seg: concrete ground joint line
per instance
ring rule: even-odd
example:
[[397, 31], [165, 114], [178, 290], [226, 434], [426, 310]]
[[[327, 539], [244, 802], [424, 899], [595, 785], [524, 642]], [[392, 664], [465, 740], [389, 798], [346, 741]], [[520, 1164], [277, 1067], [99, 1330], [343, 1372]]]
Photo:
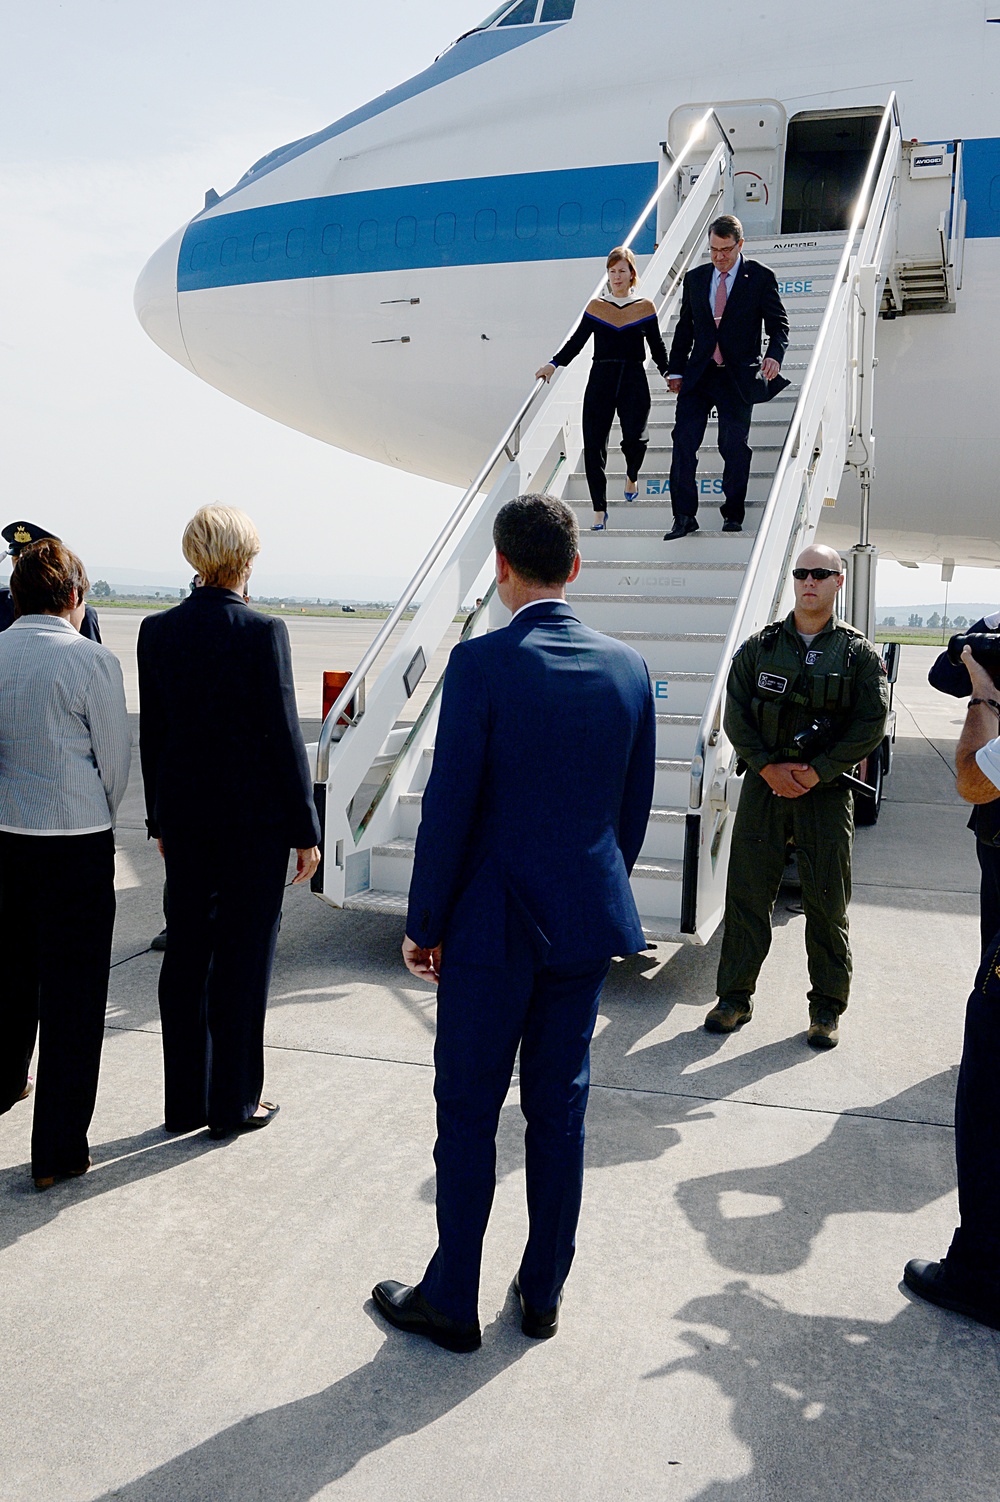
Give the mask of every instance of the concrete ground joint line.
[[[743, 1100], [736, 1097], [711, 1095], [695, 1092], [652, 1088], [647, 1086], [604, 1083], [591, 1080], [590, 1089], [616, 1093], [700, 1100], [713, 1103], [724, 1103], [748, 1107], [843, 1118], [932, 1127], [954, 1132], [954, 1125], [945, 1122], [894, 1117], [851, 1109], [840, 1111], [832, 1109], [777, 1102]], [[429, 1070], [434, 1068], [433, 1063], [414, 1060], [404, 1060], [352, 1052], [267, 1043], [264, 1051], [277, 1051], [392, 1065]], [[150, 1028], [130, 1027], [106, 1022], [105, 1030], [138, 1033], [159, 1038], [159, 1032]], [[520, 1082], [516, 1073], [511, 1079], [511, 1088]]]

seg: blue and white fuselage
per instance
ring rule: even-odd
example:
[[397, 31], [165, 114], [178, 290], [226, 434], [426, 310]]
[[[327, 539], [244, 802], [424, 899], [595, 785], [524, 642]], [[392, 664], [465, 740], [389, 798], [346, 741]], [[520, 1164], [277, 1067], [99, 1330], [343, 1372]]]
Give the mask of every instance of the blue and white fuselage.
[[[429, 69], [316, 134], [271, 153], [155, 252], [136, 286], [136, 309], [150, 337], [202, 379], [274, 419], [347, 450], [424, 475], [464, 485], [594, 285], [605, 254], [632, 224], [656, 185], [671, 116], [690, 103], [764, 105], [784, 122], [811, 113], [878, 108], [897, 90], [905, 136], [925, 141], [962, 139], [967, 210], [964, 282], [955, 313], [880, 324], [874, 536], [894, 556], [1000, 565], [992, 483], [1000, 468], [1000, 426], [995, 419], [995, 350], [1000, 339], [1000, 121], [996, 102], [1000, 32], [981, 0], [871, 4], [845, 0], [836, 10], [768, 0], [763, 12], [723, 0], [711, 10], [659, 0], [511, 0], [494, 17], [450, 47]], [[784, 135], [765, 165], [742, 174], [761, 190], [746, 209], [749, 233], [779, 233]], [[635, 242], [640, 255], [653, 250], [654, 225]]]

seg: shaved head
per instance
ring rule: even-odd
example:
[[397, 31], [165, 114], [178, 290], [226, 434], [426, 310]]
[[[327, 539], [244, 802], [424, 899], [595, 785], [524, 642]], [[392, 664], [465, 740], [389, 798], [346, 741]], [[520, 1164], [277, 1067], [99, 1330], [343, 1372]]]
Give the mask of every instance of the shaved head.
[[844, 564], [841, 555], [834, 549], [824, 545], [812, 544], [801, 552], [796, 561], [795, 567], [808, 567], [812, 566], [832, 568], [838, 573], [844, 573]]

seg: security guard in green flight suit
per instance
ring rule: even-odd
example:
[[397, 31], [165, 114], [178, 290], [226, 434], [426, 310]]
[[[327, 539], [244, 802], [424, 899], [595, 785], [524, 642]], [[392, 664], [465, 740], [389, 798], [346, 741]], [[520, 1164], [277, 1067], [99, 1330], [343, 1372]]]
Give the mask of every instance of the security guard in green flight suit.
[[755, 983], [771, 942], [771, 917], [783, 870], [787, 841], [794, 840], [802, 889], [810, 986], [808, 1042], [816, 1048], [831, 1048], [839, 1041], [838, 1020], [848, 1001], [851, 973], [847, 910], [851, 892], [851, 849], [853, 838], [853, 793], [842, 777], [879, 746], [884, 736], [889, 704], [887, 681], [880, 657], [864, 634], [838, 620], [832, 609], [844, 579], [842, 558], [832, 549], [813, 545], [801, 554], [793, 571], [796, 606], [786, 619], [752, 635], [736, 653], [729, 676], [724, 728], [747, 769], [732, 834], [723, 941], [717, 981], [718, 1003], [706, 1017], [706, 1030], [727, 1033], [750, 1019]]

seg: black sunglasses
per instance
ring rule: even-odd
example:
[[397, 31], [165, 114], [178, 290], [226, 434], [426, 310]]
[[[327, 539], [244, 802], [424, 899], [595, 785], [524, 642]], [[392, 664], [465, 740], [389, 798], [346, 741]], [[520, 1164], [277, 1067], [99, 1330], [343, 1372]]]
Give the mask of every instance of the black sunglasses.
[[804, 581], [810, 577], [820, 583], [833, 576], [838, 575], [841, 571], [833, 569], [819, 567], [821, 568], [796, 568], [792, 570], [792, 576], [795, 580]]

